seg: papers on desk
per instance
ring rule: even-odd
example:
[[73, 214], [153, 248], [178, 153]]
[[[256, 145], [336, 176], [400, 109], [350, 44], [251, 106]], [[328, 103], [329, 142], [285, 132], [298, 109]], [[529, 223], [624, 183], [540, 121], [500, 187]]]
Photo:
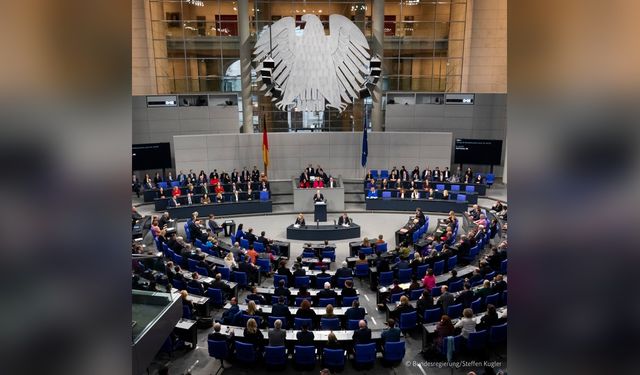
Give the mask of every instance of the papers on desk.
[[300, 228], [300, 225], [298, 224], [294, 224], [293, 227], [296, 228]]
[[398, 231], [401, 233], [405, 233], [409, 231], [405, 228], [402, 228]]
[[350, 227], [350, 224], [346, 223], [341, 225], [344, 227]]

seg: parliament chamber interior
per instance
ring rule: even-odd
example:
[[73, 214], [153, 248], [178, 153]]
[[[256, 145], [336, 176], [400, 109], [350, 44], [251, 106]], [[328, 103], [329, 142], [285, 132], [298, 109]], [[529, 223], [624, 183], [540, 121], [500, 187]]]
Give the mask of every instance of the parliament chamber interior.
[[239, 374], [281, 371], [288, 373], [507, 374], [508, 219], [506, 109], [506, 0], [396, 1], [319, 1], [133, 0], [132, 259], [132, 374]]

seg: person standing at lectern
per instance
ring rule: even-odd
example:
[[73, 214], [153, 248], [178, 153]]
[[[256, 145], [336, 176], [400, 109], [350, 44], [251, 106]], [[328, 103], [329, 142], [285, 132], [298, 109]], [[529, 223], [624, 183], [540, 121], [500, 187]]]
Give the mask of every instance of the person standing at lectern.
[[302, 226], [306, 226], [305, 220], [303, 215], [304, 214], [300, 213], [297, 218], [294, 224]]
[[347, 225], [347, 226], [351, 224], [351, 220], [348, 216], [346, 212], [339, 218], [338, 223], [338, 225]]
[[315, 203], [320, 202], [324, 202], [324, 197], [322, 193], [321, 193], [319, 189], [316, 192], [316, 193], [313, 198], [313, 199]]

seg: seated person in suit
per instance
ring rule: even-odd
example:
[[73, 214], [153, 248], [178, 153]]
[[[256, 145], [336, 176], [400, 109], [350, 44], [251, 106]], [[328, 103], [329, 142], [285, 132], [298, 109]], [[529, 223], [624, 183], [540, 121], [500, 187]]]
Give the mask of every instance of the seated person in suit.
[[250, 318], [247, 322], [246, 328], [244, 330], [243, 335], [244, 337], [238, 340], [246, 343], [253, 344], [255, 351], [261, 351], [263, 344], [264, 336], [260, 330], [258, 329], [256, 320], [254, 318]]
[[405, 313], [409, 313], [415, 311], [415, 309], [409, 302], [409, 301], [408, 297], [403, 295], [400, 299], [400, 303], [396, 309], [390, 312], [390, 316], [394, 318], [399, 321], [400, 315]]
[[215, 221], [215, 217], [213, 213], [208, 216], [208, 220], [207, 225], [210, 230], [216, 235], [222, 231], [223, 231], [223, 228]]
[[374, 186], [372, 186], [369, 191], [367, 195], [367, 199], [377, 199], [378, 197], [377, 192]]
[[344, 286], [341, 292], [341, 296], [342, 298], [347, 297], [354, 297], [358, 295], [356, 290], [353, 287], [353, 281], [351, 280], [346, 280], [344, 284]]
[[488, 304], [486, 314], [482, 317], [480, 322], [475, 329], [479, 330], [488, 329], [495, 325], [503, 323], [499, 318], [497, 313], [496, 308], [493, 304]]
[[240, 311], [237, 301], [237, 297], [233, 297], [232, 299], [231, 297], [230, 303], [231, 307], [223, 312], [222, 317], [222, 323], [226, 325], [234, 325], [237, 320], [237, 316], [239, 315]]
[[304, 268], [302, 267], [301, 263], [297, 263], [297, 261], [294, 265], [294, 270], [293, 274], [294, 278], [300, 276], [306, 276], [306, 272]]
[[369, 170], [367, 174], [365, 176], [364, 180], [365, 182], [370, 180], [373, 179], [373, 175], [371, 170]]
[[366, 312], [364, 308], [360, 307], [359, 302], [358, 300], [354, 300], [352, 304], [352, 307], [348, 308], [345, 312], [345, 321], [348, 322], [348, 320], [360, 320], [365, 318]]
[[423, 317], [424, 315], [424, 311], [430, 309], [432, 309], [434, 305], [434, 301], [432, 296], [431, 295], [429, 290], [424, 289], [422, 294], [421, 296], [416, 303], [416, 308], [418, 316], [419, 317]]
[[476, 184], [482, 184], [484, 180], [481, 174], [478, 174], [474, 180], [473, 182]]
[[281, 295], [277, 297], [277, 303], [273, 304], [271, 316], [280, 317], [285, 318], [284, 325], [289, 321], [291, 317], [291, 313], [288, 306], [288, 301], [286, 296]]
[[305, 220], [303, 215], [301, 212], [297, 217], [295, 222], [294, 225], [306, 226]]
[[333, 188], [337, 187], [337, 181], [331, 176], [328, 181], [327, 186], [329, 188]]
[[367, 326], [366, 320], [360, 320], [358, 326], [360, 327], [356, 330], [355, 330], [352, 337], [354, 345], [361, 344], [368, 344], [372, 342], [371, 337], [371, 330]]
[[238, 265], [238, 269], [242, 272], [247, 273], [247, 281], [250, 283], [258, 283], [258, 272], [260, 271], [260, 267], [256, 266], [255, 264], [251, 263], [251, 257], [245, 257], [243, 262]]
[[356, 265], [363, 264], [368, 264], [368, 259], [367, 261], [365, 253], [359, 251], [358, 258], [355, 263]]
[[395, 320], [391, 318], [386, 321], [387, 328], [382, 332], [381, 336], [382, 340], [382, 344], [389, 342], [399, 342], [401, 337], [401, 333], [400, 329], [395, 326]]
[[203, 285], [202, 284], [199, 280], [199, 275], [195, 272], [191, 274], [192, 278], [187, 284], [187, 286], [193, 288], [198, 289], [198, 295], [203, 296], [205, 294]]
[[445, 189], [442, 194], [442, 195], [441, 199], [445, 200], [449, 200], [450, 199], [448, 190], [446, 189]]
[[338, 340], [334, 332], [333, 331], [328, 334], [328, 339], [324, 346], [324, 348], [334, 350], [339, 350], [344, 349]]
[[209, 198], [208, 194], [205, 194], [201, 197], [200, 202], [202, 204], [209, 204], [211, 203], [211, 199]]
[[433, 188], [429, 188], [427, 193], [426, 198], [431, 199], [435, 199], [436, 195], [435, 190]]
[[239, 202], [240, 200], [240, 193], [241, 191], [236, 188], [235, 182], [232, 187], [231, 197], [231, 201], [234, 202]]
[[311, 295], [306, 286], [301, 286], [299, 289], [297, 294], [296, 297], [304, 297], [302, 298], [310, 297]]
[[324, 285], [324, 289], [318, 292], [317, 295], [318, 299], [322, 298], [324, 299], [329, 298], [333, 298], [337, 300], [337, 294], [332, 288], [331, 290], [331, 285], [329, 282], [325, 282]]
[[285, 346], [286, 340], [286, 330], [282, 329], [283, 322], [278, 318], [274, 323], [274, 328], [268, 332], [268, 346]]
[[251, 293], [248, 294], [246, 298], [251, 301], [255, 301], [257, 304], [264, 305], [266, 302], [266, 298], [257, 292], [257, 288], [258, 287], [254, 286], [251, 289]]
[[315, 326], [315, 324], [317, 320], [317, 316], [314, 310], [312, 309], [309, 301], [305, 299], [301, 302], [300, 306], [295, 315], [296, 318], [307, 319], [311, 319], [313, 325]]
[[336, 282], [339, 278], [353, 277], [353, 273], [352, 269], [348, 267], [348, 263], [345, 261], [343, 261], [340, 268], [336, 270], [335, 274], [335, 278]]
[[277, 288], [275, 288], [273, 295], [276, 296], [280, 296], [289, 297], [291, 294], [290, 290], [286, 287], [285, 286], [285, 282], [284, 280], [280, 280]]
[[319, 189], [318, 189], [313, 197], [314, 202], [324, 202], [324, 197], [322, 193], [321, 193]]
[[309, 327], [307, 323], [303, 324], [302, 323], [301, 330], [296, 335], [296, 345], [303, 346], [314, 346], [314, 336], [313, 332], [309, 331]]
[[223, 299], [227, 297], [224, 296], [229, 296], [231, 292], [231, 288], [226, 283], [222, 281], [222, 275], [218, 272], [215, 276], [214, 281], [212, 282], [210, 287], [213, 289], [219, 289], [222, 291]]
[[287, 264], [285, 260], [280, 261], [280, 262], [276, 272], [279, 275], [286, 275], [287, 277], [287, 285], [293, 285], [294, 278], [292, 273], [288, 267], [287, 268]]
[[213, 330], [212, 332], [208, 334], [208, 340], [217, 341], [222, 341], [227, 343], [227, 350], [231, 350], [233, 342], [233, 338], [234, 334], [232, 330], [230, 333], [231, 337], [227, 337], [227, 336], [221, 333], [221, 324], [216, 322], [213, 326]]
[[338, 220], [338, 225], [349, 225], [351, 224], [351, 220], [348, 216], [346, 212], [342, 214]]
[[388, 181], [386, 178], [382, 180], [381, 186], [381, 190], [388, 190], [390, 186], [389, 185]]

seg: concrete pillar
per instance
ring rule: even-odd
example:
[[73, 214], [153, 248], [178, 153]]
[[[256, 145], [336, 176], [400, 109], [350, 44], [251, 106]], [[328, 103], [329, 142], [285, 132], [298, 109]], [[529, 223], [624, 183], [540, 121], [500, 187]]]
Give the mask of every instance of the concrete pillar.
[[253, 133], [253, 109], [251, 101], [251, 68], [252, 47], [250, 43], [249, 13], [248, 0], [238, 0], [238, 20], [240, 48], [241, 81], [242, 89], [241, 93], [242, 97], [243, 120], [242, 133]]
[[[382, 66], [383, 74], [385, 70], [383, 56], [384, 58], [384, 46], [383, 42], [384, 36], [384, 0], [373, 0], [372, 17], [372, 23], [373, 39], [371, 49], [373, 56], [378, 55], [383, 62]], [[383, 131], [382, 104], [382, 77], [381, 77], [372, 93], [373, 105], [371, 115], [372, 131]]]

